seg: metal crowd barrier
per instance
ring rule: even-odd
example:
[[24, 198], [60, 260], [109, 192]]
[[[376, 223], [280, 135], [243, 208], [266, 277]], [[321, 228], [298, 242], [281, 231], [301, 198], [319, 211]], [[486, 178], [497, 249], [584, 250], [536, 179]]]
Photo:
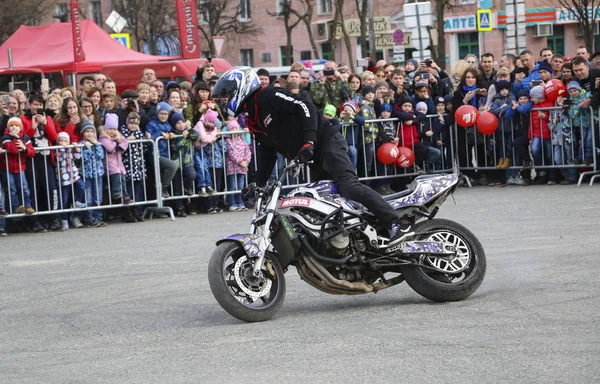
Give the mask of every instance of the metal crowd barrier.
[[[13, 185], [15, 178], [4, 170], [0, 170], [0, 182], [4, 190], [0, 189], [0, 202], [9, 201], [5, 208], [10, 219], [30, 216], [71, 214], [80, 215], [84, 212], [102, 209], [113, 209], [127, 207], [144, 207], [143, 215], [152, 218], [155, 212], [167, 212], [175, 220], [173, 209], [164, 203], [185, 199], [200, 197], [196, 180], [191, 184], [191, 192], [184, 183], [183, 175], [177, 181], [179, 185], [172, 181], [168, 188], [170, 197], [162, 197], [159, 162], [160, 154], [158, 148], [161, 138], [154, 140], [145, 139], [129, 141], [130, 149], [132, 145], [142, 146], [142, 153], [151, 155], [144, 158], [144, 180], [140, 183], [130, 178], [126, 184], [133, 201], [125, 205], [123, 199], [114, 199], [111, 192], [112, 182], [108, 174], [108, 158], [104, 158], [104, 176], [96, 178], [94, 185], [99, 186], [101, 182], [109, 192], [103, 195], [103, 201], [96, 207], [86, 197], [83, 202], [86, 207], [77, 207], [76, 185], [71, 182], [65, 190], [61, 184], [61, 175], [55, 161], [62, 146], [36, 147], [35, 159], [27, 159], [26, 179], [20, 179], [17, 188], [13, 188], [22, 202], [25, 196], [25, 184], [27, 180], [34, 214], [16, 213], [10, 198], [11, 176]], [[465, 129], [455, 124], [447, 130], [447, 138], [443, 138], [440, 161], [430, 165], [424, 161], [406, 169], [393, 165], [385, 166], [378, 161], [376, 140], [365, 140], [370, 133], [361, 127], [357, 142], [353, 136], [350, 142], [358, 154], [356, 162], [361, 181], [367, 182], [402, 177], [413, 177], [425, 171], [430, 172], [486, 171], [497, 170], [498, 160], [503, 157], [510, 157], [511, 166], [500, 170], [521, 170], [523, 166], [514, 163], [515, 151], [508, 143], [515, 140], [512, 121], [509, 134], [503, 134], [502, 121], [493, 135], [483, 135], [475, 127], [463, 137], [458, 132]], [[594, 169], [579, 174], [578, 186], [585, 177], [591, 176], [590, 185], [600, 176], [598, 161], [600, 149], [597, 143], [600, 112], [592, 113], [592, 124], [593, 164], [568, 164], [563, 155], [559, 162], [553, 150], [549, 155], [545, 146], [541, 146], [542, 164], [533, 164], [533, 169]], [[210, 144], [213, 165], [217, 156], [221, 156], [222, 168], [210, 167], [209, 171], [213, 180], [214, 196], [220, 198], [240, 192], [240, 186], [228, 185], [226, 174], [226, 147], [223, 139], [229, 135], [241, 132], [221, 132], [222, 140], [220, 144]], [[405, 137], [397, 119], [367, 119], [365, 124], [378, 124], [388, 121], [395, 123], [397, 135], [400, 139], [399, 145], [406, 140], [413, 141], [414, 137]], [[307, 166], [297, 180], [287, 179], [287, 187], [291, 188], [311, 182], [310, 171]], [[273, 171], [273, 177], [277, 177], [288, 161], [281, 156]], [[80, 178], [85, 181], [85, 159], [78, 159]], [[251, 162], [256, 170], [256, 147], [253, 141]], [[574, 157], [580, 149], [572, 142], [569, 148]], [[342, 133], [347, 134], [350, 124], [342, 123]], [[570, 135], [576, 135], [576, 130], [571, 122]], [[428, 115], [430, 125], [438, 115]], [[124, 152], [131, 162], [132, 150]], [[8, 162], [8, 153], [3, 153], [4, 161]], [[244, 178], [244, 186], [249, 182], [247, 174]], [[544, 108], [549, 112], [561, 108]], [[506, 156], [506, 148], [510, 148], [510, 156]], [[55, 181], [55, 189], [50, 181], [53, 177]], [[169, 158], [173, 158], [169, 144]], [[218, 180], [223, 180], [219, 185], [214, 184]], [[68, 145], [72, 151], [76, 145]], [[154, 187], [148, 184], [154, 179]], [[71, 196], [64, 200], [66, 192]], [[410, 147], [415, 152], [415, 143]], [[17, 156], [26, 156], [22, 151]], [[200, 155], [206, 156], [204, 149]], [[1, 197], [5, 192], [8, 198]], [[358, 158], [363, 159], [359, 165]], [[149, 159], [152, 164], [145, 162]]]
[[[11, 202], [10, 194], [11, 176], [5, 169], [1, 170], [2, 174], [0, 181], [3, 189], [0, 194], [8, 193], [8, 199], [2, 198], [1, 207], [6, 199], [9, 203], [4, 207], [8, 214], [7, 218], [17, 218], [33, 216], [73, 214], [79, 216], [84, 212], [97, 210], [140, 206], [144, 208], [143, 216], [157, 208], [149, 206], [155, 204], [160, 208], [162, 201], [158, 198], [150, 198], [146, 184], [148, 177], [147, 171], [149, 164], [143, 163], [143, 180], [139, 183], [135, 183], [133, 179], [126, 180], [126, 186], [114, 191], [124, 196], [116, 200], [111, 192], [113, 185], [109, 174], [108, 159], [105, 150], [103, 162], [104, 175], [91, 178], [85, 178], [86, 161], [76, 149], [82, 150], [83, 145], [72, 144], [67, 146], [35, 147], [35, 157], [26, 159], [25, 178], [19, 178], [19, 184], [13, 187], [21, 195], [16, 197], [21, 205], [25, 205], [25, 190], [29, 191], [31, 207], [36, 211], [32, 214], [16, 213], [16, 209]], [[61, 164], [57, 163], [61, 149], [68, 149], [73, 161], [77, 160], [76, 171], [69, 163], [65, 172], [61, 172]], [[97, 205], [89, 200], [83, 184], [92, 179], [97, 196], [102, 193], [102, 201]], [[130, 149], [135, 145], [148, 146], [150, 152], [155, 153], [155, 143], [151, 140], [144, 139], [127, 141]], [[133, 151], [129, 150], [123, 153], [132, 161]], [[125, 204], [125, 188], [132, 201]], [[20, 161], [22, 156], [26, 156], [24, 152], [19, 152], [17, 156]], [[4, 152], [5, 165], [8, 161], [8, 153]], [[101, 185], [106, 187], [108, 194], [101, 190]], [[77, 200], [77, 195], [82, 195], [81, 201]], [[74, 181], [76, 177], [83, 182]], [[38, 192], [46, 192], [44, 196]]]
[[[569, 134], [573, 139], [571, 143], [553, 144], [552, 131], [553, 123], [550, 123], [551, 138], [545, 139], [540, 138], [540, 151], [532, 151], [532, 142], [527, 138], [525, 144], [527, 148], [528, 156], [526, 160], [531, 162], [530, 167], [523, 164], [515, 164], [515, 158], [518, 158], [515, 148], [515, 133], [513, 121], [511, 119], [509, 129], [505, 131], [505, 122], [501, 119], [495, 132], [489, 135], [484, 135], [477, 129], [477, 125], [466, 129], [455, 123], [454, 129], [456, 141], [454, 144], [460, 171], [501, 171], [510, 170], [515, 173], [523, 169], [532, 168], [538, 173], [547, 170], [583, 170], [593, 167], [593, 171], [586, 171], [579, 173], [577, 177], [579, 187], [585, 177], [598, 174], [598, 154], [600, 150], [597, 144], [599, 115], [590, 108], [592, 145], [594, 152], [592, 164], [585, 164], [567, 160], [565, 153], [570, 153], [572, 158], [577, 157], [579, 153], [583, 151], [583, 143], [574, 140], [581, 137], [580, 131], [570, 118]], [[529, 134], [533, 136], [533, 120], [532, 111], [545, 111], [549, 114], [553, 111], [561, 111], [562, 107], [553, 107], [549, 108], [533, 108], [530, 113], [529, 124]], [[509, 158], [511, 162], [509, 167], [498, 168], [499, 161], [504, 158]], [[592, 185], [596, 176], [590, 179], [590, 185]], [[561, 155], [557, 157], [557, 151]]]

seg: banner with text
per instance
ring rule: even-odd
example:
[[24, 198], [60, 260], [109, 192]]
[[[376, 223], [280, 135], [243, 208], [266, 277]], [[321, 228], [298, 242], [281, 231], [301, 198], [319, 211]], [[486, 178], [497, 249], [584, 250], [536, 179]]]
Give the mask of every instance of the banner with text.
[[71, 0], [70, 3], [71, 13], [72, 35], [73, 42], [74, 62], [76, 63], [85, 60], [85, 54], [83, 50], [83, 44], [81, 34], [80, 22], [81, 16], [79, 7], [78, 0]]
[[200, 58], [200, 50], [198, 29], [197, 10], [195, 0], [176, 0], [177, 14], [182, 57], [185, 58]]

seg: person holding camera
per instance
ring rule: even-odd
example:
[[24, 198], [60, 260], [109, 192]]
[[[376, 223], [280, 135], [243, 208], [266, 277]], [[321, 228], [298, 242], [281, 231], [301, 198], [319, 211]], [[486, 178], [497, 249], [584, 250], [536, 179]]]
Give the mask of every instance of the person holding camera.
[[345, 100], [352, 99], [355, 92], [348, 82], [343, 80], [342, 74], [337, 69], [337, 64], [333, 61], [327, 61], [321, 74], [319, 81], [312, 84], [310, 92], [314, 103], [318, 109], [323, 109], [328, 104], [338, 106]]

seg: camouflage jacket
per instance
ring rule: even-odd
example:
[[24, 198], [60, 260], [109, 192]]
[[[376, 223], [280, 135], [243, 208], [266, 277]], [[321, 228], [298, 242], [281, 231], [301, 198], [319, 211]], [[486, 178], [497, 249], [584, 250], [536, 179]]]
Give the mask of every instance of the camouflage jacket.
[[310, 92], [314, 103], [321, 110], [326, 104], [331, 104], [337, 107], [344, 101], [354, 97], [355, 92], [347, 81], [342, 82], [338, 80], [331, 83], [324, 82], [316, 82], [312, 83]]

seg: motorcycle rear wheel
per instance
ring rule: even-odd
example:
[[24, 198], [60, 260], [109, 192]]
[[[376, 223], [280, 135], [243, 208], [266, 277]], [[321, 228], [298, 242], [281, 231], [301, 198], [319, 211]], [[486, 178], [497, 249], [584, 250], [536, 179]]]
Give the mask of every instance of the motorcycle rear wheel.
[[[434, 271], [426, 268], [411, 266], [402, 267], [401, 271], [410, 287], [421, 295], [433, 301], [442, 302], [459, 301], [468, 297], [476, 291], [483, 281], [486, 270], [486, 259], [483, 247], [473, 233], [463, 226], [453, 221], [442, 219], [434, 219], [418, 223], [414, 229], [417, 240], [445, 241], [457, 247], [457, 256], [452, 260], [439, 262], [439, 258], [424, 255], [419, 258], [421, 263], [446, 267], [450, 270], [454, 268], [462, 271], [458, 273], [446, 273]], [[456, 264], [450, 265], [455, 261], [458, 265], [458, 269]]]
[[256, 279], [252, 274], [252, 261], [248, 259], [245, 251], [239, 243], [231, 242], [226, 242], [218, 245], [214, 251], [209, 262], [208, 274], [209, 284], [214, 297], [224, 310], [234, 317], [247, 322], [257, 322], [269, 320], [276, 314], [283, 303], [286, 291], [286, 284], [283, 270], [279, 262], [275, 257], [271, 257], [267, 254], [262, 268], [263, 276]]

